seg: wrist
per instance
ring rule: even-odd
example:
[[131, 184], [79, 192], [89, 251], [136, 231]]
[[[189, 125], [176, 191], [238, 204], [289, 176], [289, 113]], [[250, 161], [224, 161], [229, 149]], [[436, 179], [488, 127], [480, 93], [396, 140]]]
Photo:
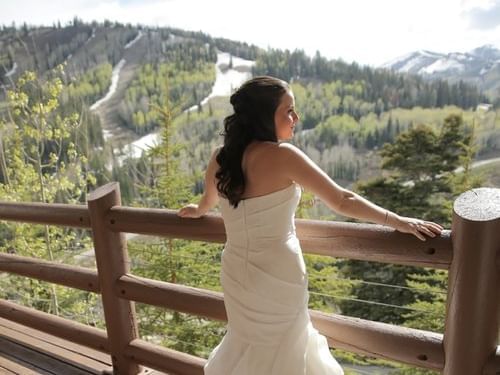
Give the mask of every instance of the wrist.
[[202, 216], [208, 211], [205, 206], [204, 206], [200, 204], [200, 205], [197, 206], [197, 213], [200, 215], [198, 216]]
[[399, 225], [400, 221], [400, 216], [392, 212], [388, 211], [387, 220], [385, 225], [397, 229]]

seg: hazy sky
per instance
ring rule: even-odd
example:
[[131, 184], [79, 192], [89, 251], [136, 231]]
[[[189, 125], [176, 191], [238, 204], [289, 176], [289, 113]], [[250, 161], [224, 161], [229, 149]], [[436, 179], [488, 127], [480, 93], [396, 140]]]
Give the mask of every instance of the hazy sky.
[[356, 61], [362, 64], [378, 65], [415, 50], [423, 49], [439, 52], [464, 52], [486, 44], [492, 44], [500, 49], [500, 0], [295, 0], [116, 0], [0, 0], [0, 24], [10, 25], [14, 20], [18, 26], [24, 22], [36, 25], [53, 23], [59, 21], [64, 25], [75, 16], [87, 21], [108, 19], [125, 23], [176, 27], [188, 30], [202, 31], [214, 36], [249, 42], [265, 48], [302, 49], [311, 55], [317, 50], [329, 58], [341, 58], [347, 61]]

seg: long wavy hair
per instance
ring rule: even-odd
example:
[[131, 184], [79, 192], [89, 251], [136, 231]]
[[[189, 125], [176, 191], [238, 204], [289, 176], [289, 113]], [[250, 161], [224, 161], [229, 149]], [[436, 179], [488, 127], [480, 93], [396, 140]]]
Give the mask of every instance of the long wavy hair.
[[245, 189], [245, 180], [242, 168], [242, 160], [245, 149], [252, 141], [266, 141], [277, 142], [274, 119], [275, 113], [282, 97], [289, 89], [287, 83], [274, 77], [264, 76], [258, 76], [247, 81], [236, 91], [229, 98], [235, 112], [224, 119], [224, 143], [216, 157], [219, 167], [216, 173], [217, 183], [217, 188], [220, 194], [228, 199], [231, 205], [236, 208]]

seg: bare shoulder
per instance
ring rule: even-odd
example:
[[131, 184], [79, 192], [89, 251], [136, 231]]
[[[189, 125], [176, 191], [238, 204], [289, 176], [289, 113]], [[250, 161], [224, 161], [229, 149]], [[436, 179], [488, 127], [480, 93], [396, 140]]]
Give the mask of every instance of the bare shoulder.
[[213, 157], [217, 156], [223, 147], [223, 145], [220, 145], [216, 146], [212, 153], [212, 157]]
[[281, 150], [282, 153], [302, 153], [302, 152], [299, 148], [295, 146], [290, 143], [286, 142], [282, 142], [277, 145], [279, 150]]
[[286, 168], [289, 162], [307, 159], [306, 155], [297, 147], [289, 143], [284, 142], [280, 143], [272, 142], [260, 142], [257, 144], [252, 144], [247, 154], [248, 160], [252, 160], [259, 163], [263, 160], [266, 160], [266, 165], [281, 168]]
[[222, 146], [219, 146], [215, 148], [208, 162], [208, 167], [206, 168], [210, 169], [219, 168], [219, 164], [217, 160], [217, 156], [218, 156], [222, 148]]
[[219, 145], [213, 150], [210, 160], [215, 160], [218, 155], [222, 149], [224, 147], [221, 145]]
[[291, 158], [296, 160], [297, 158], [304, 159], [308, 159], [306, 155], [301, 149], [296, 146], [286, 142], [285, 142], [278, 144], [278, 152], [282, 158], [289, 159]]

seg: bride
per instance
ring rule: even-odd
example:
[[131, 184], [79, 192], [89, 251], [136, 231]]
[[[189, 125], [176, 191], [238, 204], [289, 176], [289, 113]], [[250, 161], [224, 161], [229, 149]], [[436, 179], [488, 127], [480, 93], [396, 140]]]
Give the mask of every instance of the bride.
[[294, 129], [299, 119], [295, 106], [294, 96], [287, 82], [271, 77], [261, 75], [246, 82], [229, 98], [235, 112], [224, 119], [224, 144], [213, 153], [205, 174], [205, 190], [199, 204], [189, 204], [178, 211], [179, 216], [185, 218], [198, 218], [219, 203], [226, 231], [227, 239], [222, 255], [221, 281], [228, 320], [226, 335], [210, 355], [204, 369], [206, 375], [332, 375], [343, 374], [343, 370], [331, 355], [325, 338], [312, 326], [308, 311], [307, 274], [299, 242], [295, 234], [294, 213], [300, 198], [302, 188], [314, 193], [331, 209], [346, 216], [392, 227], [401, 232], [412, 234], [422, 240], [440, 234], [442, 226], [431, 222], [400, 216], [374, 204], [354, 193], [339, 186], [306, 155], [296, 147], [285, 142], [293, 137]]

